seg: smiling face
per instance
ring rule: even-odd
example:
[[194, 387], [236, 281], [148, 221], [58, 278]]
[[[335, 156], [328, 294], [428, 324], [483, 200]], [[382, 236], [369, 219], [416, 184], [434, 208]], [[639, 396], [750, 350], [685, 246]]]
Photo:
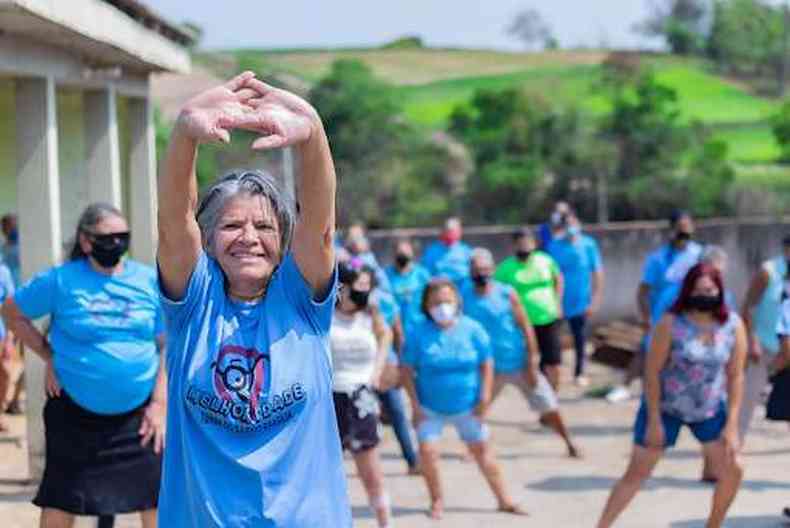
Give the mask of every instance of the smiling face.
[[282, 254], [280, 230], [276, 216], [268, 199], [261, 196], [237, 195], [227, 201], [218, 220], [213, 234], [211, 251], [227, 278], [231, 295], [242, 297], [250, 297], [259, 295], [275, 268], [280, 262]]

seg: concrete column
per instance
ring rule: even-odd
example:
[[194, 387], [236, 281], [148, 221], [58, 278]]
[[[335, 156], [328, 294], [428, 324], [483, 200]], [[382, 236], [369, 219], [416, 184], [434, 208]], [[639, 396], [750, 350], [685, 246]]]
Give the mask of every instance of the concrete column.
[[102, 202], [109, 203], [121, 209], [122, 201], [120, 160], [117, 118], [116, 95], [114, 88], [108, 87], [100, 90], [90, 90], [83, 92], [84, 106], [86, 161], [86, 167], [88, 179], [89, 198], [90, 202]]
[[154, 265], [157, 242], [156, 210], [157, 206], [156, 147], [153, 113], [153, 104], [148, 98], [130, 98], [128, 106], [128, 116], [131, 136], [129, 174], [130, 203], [131, 254], [135, 259]]
[[[21, 268], [23, 280], [30, 278], [36, 272], [59, 263], [61, 257], [60, 200], [58, 156], [58, 137], [56, 111], [55, 84], [52, 78], [18, 80], [15, 87], [16, 109], [17, 163], [17, 207], [19, 220]], [[44, 382], [44, 364], [35, 353], [26, 353], [25, 358], [25, 379], [27, 395], [27, 434], [31, 478], [40, 478], [43, 472], [45, 448], [42, 414], [45, 401]]]

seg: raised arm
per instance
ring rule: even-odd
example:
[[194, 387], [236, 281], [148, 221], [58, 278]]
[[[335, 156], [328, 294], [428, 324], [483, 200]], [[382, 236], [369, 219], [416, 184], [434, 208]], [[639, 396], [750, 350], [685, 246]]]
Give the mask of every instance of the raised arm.
[[315, 295], [320, 295], [327, 287], [335, 265], [334, 258], [335, 199], [336, 177], [328, 141], [319, 115], [311, 105], [292, 93], [272, 87], [253, 78], [248, 84], [261, 94], [260, 98], [252, 101], [255, 111], [247, 115], [243, 121], [242, 127], [263, 135], [251, 145], [255, 149], [269, 149], [293, 146], [296, 151], [299, 167], [296, 184], [298, 209], [299, 213], [292, 244], [292, 251], [300, 271], [313, 290]]
[[198, 190], [195, 172], [198, 144], [210, 142], [229, 142], [231, 129], [238, 126], [240, 118], [253, 110], [250, 101], [261, 94], [246, 86], [255, 75], [250, 72], [245, 72], [226, 83], [198, 95], [186, 103], [179, 116], [173, 130], [159, 180], [158, 195], [158, 262], [162, 284], [168, 296], [174, 299], [180, 299], [184, 296], [187, 284], [200, 254], [202, 244], [200, 231], [195, 216], [198, 198]]

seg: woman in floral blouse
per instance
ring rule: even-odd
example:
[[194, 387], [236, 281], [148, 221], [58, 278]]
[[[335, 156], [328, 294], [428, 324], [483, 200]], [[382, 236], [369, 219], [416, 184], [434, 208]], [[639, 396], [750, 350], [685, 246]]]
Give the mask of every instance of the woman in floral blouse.
[[728, 309], [724, 299], [725, 289], [720, 271], [704, 262], [691, 268], [685, 278], [678, 300], [656, 327], [647, 358], [645, 377], [645, 394], [634, 426], [634, 447], [629, 465], [624, 475], [614, 486], [598, 525], [602, 528], [611, 526], [649, 476], [667, 448], [674, 446], [682, 426], [687, 426], [702, 445], [704, 454], [713, 462], [718, 476], [707, 528], [720, 527], [741, 483], [742, 468], [738, 460], [738, 418], [742, 395], [743, 371], [747, 346], [745, 330], [741, 319]]

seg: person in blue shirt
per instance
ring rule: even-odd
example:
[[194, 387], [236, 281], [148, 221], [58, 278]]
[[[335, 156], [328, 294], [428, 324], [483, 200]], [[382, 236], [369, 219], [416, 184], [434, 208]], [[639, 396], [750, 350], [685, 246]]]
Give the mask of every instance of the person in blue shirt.
[[[70, 261], [37, 274], [4, 302], [3, 316], [7, 324], [27, 347], [46, 361], [46, 390], [48, 398], [43, 412], [47, 456], [44, 475], [33, 503], [42, 508], [41, 526], [71, 526], [76, 515], [107, 516], [121, 513], [140, 512], [144, 528], [155, 528], [161, 470], [161, 452], [165, 429], [166, 387], [165, 369], [159, 352], [165, 337], [155, 269], [123, 257], [130, 243], [129, 225], [118, 210], [109, 204], [92, 204], [81, 214]], [[48, 335], [42, 334], [32, 322], [47, 315], [51, 322]]]
[[8, 267], [11, 273], [15, 287], [20, 284], [20, 269], [19, 246], [19, 241], [17, 221], [17, 216], [14, 214], [5, 214], [0, 219], [0, 230], [2, 230], [5, 241], [1, 248], [2, 258], [4, 262]]
[[[18, 370], [15, 365], [18, 359], [18, 354], [14, 343], [15, 339], [13, 333], [7, 330], [5, 325], [0, 318], [0, 432], [7, 431], [8, 425], [4, 415], [10, 402], [6, 401], [7, 394], [14, 391], [15, 378]], [[15, 287], [10, 271], [5, 264], [0, 263], [0, 304], [14, 295]]]
[[673, 213], [669, 219], [670, 229], [670, 236], [667, 242], [648, 255], [643, 268], [643, 276], [637, 291], [637, 305], [641, 323], [646, 335], [641, 348], [641, 354], [637, 354], [628, 369], [623, 384], [615, 387], [606, 395], [607, 400], [613, 403], [630, 398], [629, 385], [636, 379], [641, 377], [648, 338], [654, 325], [658, 322], [673, 302], [666, 302], [667, 298], [676, 298], [684, 278], [689, 269], [698, 263], [702, 255], [703, 246], [693, 240], [695, 229], [693, 218], [689, 212], [680, 210]]
[[445, 425], [452, 424], [469, 449], [496, 497], [500, 511], [522, 515], [526, 513], [513, 502], [506, 490], [503, 477], [488, 440], [488, 430], [484, 422], [491, 401], [493, 382], [493, 364], [490, 338], [480, 324], [462, 314], [460, 296], [454, 283], [445, 277], [431, 280], [424, 291], [421, 304], [426, 320], [417, 327], [407, 340], [402, 363], [402, 376], [404, 385], [412, 403], [412, 414], [419, 440], [423, 472], [431, 499], [430, 515], [435, 520], [443, 516], [444, 503], [438, 464], [439, 454], [436, 444], [440, 439]]
[[557, 262], [564, 279], [563, 300], [563, 314], [573, 337], [576, 360], [574, 374], [574, 379], [577, 386], [585, 387], [589, 383], [584, 375], [587, 322], [600, 308], [603, 294], [604, 274], [601, 255], [598, 245], [594, 238], [582, 232], [580, 223], [577, 217], [571, 213], [563, 230], [557, 232], [546, 250]]
[[387, 267], [385, 271], [389, 280], [391, 291], [399, 306], [404, 331], [408, 333], [410, 326], [421, 318], [420, 309], [420, 300], [424, 289], [431, 277], [429, 272], [415, 260], [415, 254], [412, 242], [408, 239], [398, 239], [394, 245], [394, 263]]
[[520, 391], [530, 406], [540, 417], [540, 422], [554, 430], [564, 442], [569, 456], [573, 458], [581, 458], [581, 452], [573, 443], [559, 410], [559, 402], [556, 394], [546, 377], [538, 368], [539, 350], [536, 336], [527, 314], [515, 290], [510, 286], [494, 280], [494, 257], [487, 248], [477, 248], [473, 250], [470, 268], [470, 280], [461, 288], [461, 296], [465, 314], [479, 323], [490, 336], [493, 353], [495, 373], [492, 394], [492, 403], [507, 385], [512, 385]]
[[540, 249], [545, 251], [554, 239], [555, 233], [563, 231], [568, 218], [572, 214], [572, 210], [567, 202], [559, 201], [555, 205], [548, 221], [539, 225], [537, 232], [539, 245]]
[[[164, 527], [352, 527], [352, 520], [334, 403], [329, 335], [336, 300], [337, 280], [334, 243], [336, 177], [327, 138], [317, 111], [300, 97], [258, 81], [253, 72], [245, 72], [224, 84], [201, 93], [186, 103], [174, 126], [159, 182], [159, 235], [158, 258], [161, 291], [168, 329], [168, 427], [158, 524]], [[210, 185], [199, 202], [194, 164], [201, 142], [228, 142], [231, 131], [242, 128], [260, 134], [251, 146], [256, 149], [292, 147], [302, 160], [296, 183], [296, 204], [272, 176], [257, 170], [234, 171]]]
[[360, 259], [363, 263], [374, 271], [378, 288], [387, 291], [391, 290], [388, 278], [384, 270], [379, 263], [377, 258], [370, 247], [370, 243], [367, 237], [365, 226], [361, 223], [352, 223], [347, 230], [344, 242], [344, 249], [348, 252], [350, 256]]
[[462, 241], [463, 234], [461, 220], [454, 217], [446, 220], [440, 239], [433, 242], [425, 249], [422, 255], [421, 263], [433, 277], [447, 277], [459, 286], [468, 277], [469, 269], [469, 260], [472, 248]]

